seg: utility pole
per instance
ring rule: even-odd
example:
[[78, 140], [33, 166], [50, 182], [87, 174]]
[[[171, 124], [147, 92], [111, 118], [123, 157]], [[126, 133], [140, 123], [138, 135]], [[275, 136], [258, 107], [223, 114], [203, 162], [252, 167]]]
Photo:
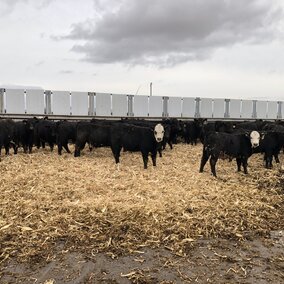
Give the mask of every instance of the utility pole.
[[150, 96], [152, 96], [152, 82], [150, 82]]

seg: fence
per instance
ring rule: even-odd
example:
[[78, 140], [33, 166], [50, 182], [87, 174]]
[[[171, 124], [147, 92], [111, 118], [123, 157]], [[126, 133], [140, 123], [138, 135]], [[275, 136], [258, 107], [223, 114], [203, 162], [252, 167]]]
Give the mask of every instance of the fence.
[[224, 118], [229, 119], [282, 119], [284, 114], [284, 103], [280, 101], [243, 100], [231, 99], [213, 99], [209, 98], [177, 97], [146, 96], [85, 92], [53, 91], [45, 90], [0, 89], [0, 114], [19, 115], [44, 115], [84, 117], [92, 116], [107, 117], [165, 117], [188, 118], [200, 117], [207, 118], [220, 119]]

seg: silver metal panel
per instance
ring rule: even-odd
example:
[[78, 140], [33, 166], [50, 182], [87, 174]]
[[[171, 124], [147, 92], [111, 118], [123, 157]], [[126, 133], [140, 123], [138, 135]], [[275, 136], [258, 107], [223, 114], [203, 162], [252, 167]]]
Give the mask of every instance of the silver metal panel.
[[68, 91], [52, 91], [51, 106], [52, 114], [57, 115], [70, 115], [70, 92]]
[[182, 117], [184, 117], [193, 118], [195, 115], [195, 98], [191, 98], [187, 97], [182, 99]]
[[25, 93], [24, 89], [6, 89], [5, 95], [6, 105], [6, 113], [13, 114], [24, 114], [25, 112]]
[[137, 117], [144, 117], [148, 116], [148, 96], [142, 96], [136, 95], [134, 96], [133, 97], [133, 108], [134, 116]]
[[155, 96], [150, 96], [149, 99], [149, 116], [152, 117], [162, 117], [163, 115], [163, 97]]
[[216, 118], [224, 118], [225, 116], [225, 100], [223, 99], [214, 99], [213, 104], [213, 117]]
[[270, 119], [277, 119], [278, 103], [275, 101], [269, 101], [267, 105], [267, 118]]
[[253, 117], [253, 101], [251, 100], [242, 100], [241, 115], [241, 117], [245, 119], [249, 119]]
[[71, 92], [71, 111], [72, 115], [85, 116], [89, 115], [88, 114], [88, 92]]
[[26, 113], [29, 114], [35, 115], [40, 114], [40, 115], [44, 114], [44, 90], [41, 90], [30, 89], [26, 90]]
[[256, 115], [258, 119], [266, 119], [267, 117], [267, 101], [257, 101], [256, 104]]
[[0, 88], [0, 113], [4, 113], [5, 112], [4, 107], [4, 88]]
[[232, 118], [240, 118], [241, 116], [241, 100], [233, 99], [230, 100], [229, 111], [229, 117]]
[[280, 107], [281, 111], [281, 119], [284, 119], [284, 101], [282, 101], [281, 104], [281, 109]]
[[201, 98], [200, 109], [200, 116], [203, 118], [212, 118], [213, 112], [212, 103], [212, 99], [206, 98]]
[[128, 108], [128, 99], [127, 95], [112, 94], [112, 115], [115, 116], [123, 117], [127, 116]]
[[171, 117], [181, 117], [182, 113], [182, 99], [179, 97], [169, 97], [168, 102], [168, 115]]
[[96, 113], [97, 116], [111, 116], [111, 111], [112, 113], [111, 106], [111, 94], [105, 93], [96, 93], [95, 99]]
[[277, 104], [277, 117], [278, 119], [282, 119], [283, 117], [284, 104], [283, 104], [284, 102], [280, 101], [278, 101]]

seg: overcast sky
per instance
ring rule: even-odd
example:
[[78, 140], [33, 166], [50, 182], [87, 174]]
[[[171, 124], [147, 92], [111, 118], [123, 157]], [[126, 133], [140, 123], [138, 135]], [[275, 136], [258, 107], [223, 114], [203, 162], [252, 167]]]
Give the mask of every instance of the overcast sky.
[[284, 1], [278, 0], [88, 0], [81, 1], [72, 0], [0, 0], [0, 86], [16, 86], [39, 87], [52, 90], [89, 91], [145, 95], [149, 94], [150, 82], [153, 82], [153, 95], [205, 97], [277, 99], [284, 100]]

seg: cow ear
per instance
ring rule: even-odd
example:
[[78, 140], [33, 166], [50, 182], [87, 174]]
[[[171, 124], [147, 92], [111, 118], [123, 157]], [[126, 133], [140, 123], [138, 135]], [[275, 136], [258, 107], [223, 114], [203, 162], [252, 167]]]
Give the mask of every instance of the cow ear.
[[250, 132], [245, 131], [245, 135], [246, 137], [250, 137]]

